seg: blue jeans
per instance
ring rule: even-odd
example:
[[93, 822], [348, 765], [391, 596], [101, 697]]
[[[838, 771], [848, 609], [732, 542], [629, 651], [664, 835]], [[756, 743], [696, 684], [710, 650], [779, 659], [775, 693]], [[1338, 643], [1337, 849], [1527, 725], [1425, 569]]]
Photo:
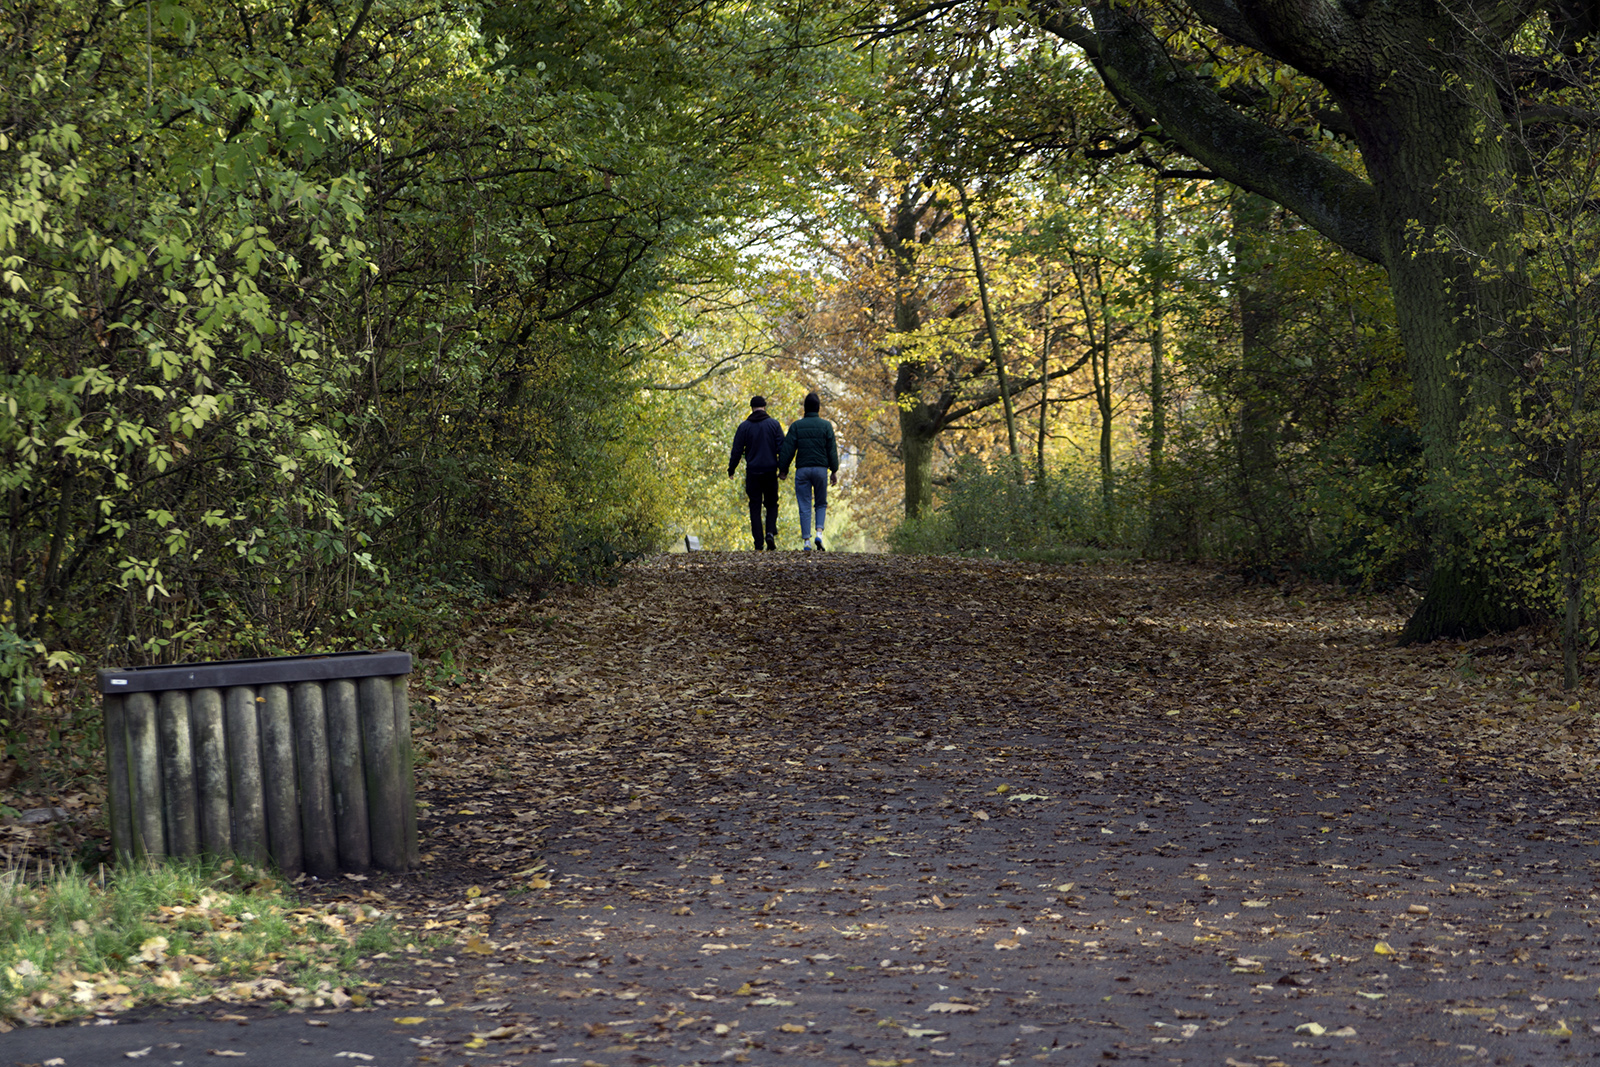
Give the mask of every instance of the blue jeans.
[[828, 467], [795, 468], [794, 479], [796, 497], [799, 509], [799, 520], [803, 544], [809, 547], [812, 539], [812, 511], [814, 505], [816, 522], [815, 527], [818, 536], [824, 531], [829, 477], [830, 473]]

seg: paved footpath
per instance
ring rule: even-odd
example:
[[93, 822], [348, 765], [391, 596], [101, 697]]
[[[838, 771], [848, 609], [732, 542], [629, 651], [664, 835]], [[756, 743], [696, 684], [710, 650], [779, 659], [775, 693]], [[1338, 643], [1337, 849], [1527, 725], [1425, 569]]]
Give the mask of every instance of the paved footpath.
[[[1598, 821], [1589, 791], [1459, 763], [1448, 783], [1415, 745], [1346, 759], [1226, 715], [1170, 715], [1160, 701], [1112, 710], [1085, 701], [1048, 716], [996, 692], [991, 714], [981, 691], [943, 692], [929, 679], [895, 680], [894, 701], [800, 693], [794, 714], [710, 704], [725, 730], [553, 741], [532, 764], [565, 776], [559, 790], [545, 788], [506, 751], [495, 788], [458, 781], [432, 792], [428, 837], [448, 875], [487, 886], [482, 935], [390, 973], [376, 1010], [315, 1016], [248, 1011], [248, 1026], [199, 1012], [0, 1036], [0, 1064], [106, 1065], [204, 1063], [234, 1051], [248, 1064], [597, 1067], [824, 1064], [844, 1067], [1144, 1063], [1220, 1067], [1562, 1064], [1600, 1060], [1600, 948], [1595, 941]], [[550, 866], [550, 885], [459, 866], [470, 839], [525, 843], [532, 832]]]
[[[551, 834], [562, 872], [551, 894], [512, 899], [499, 909], [491, 938], [502, 949], [501, 967], [441, 968], [429, 987], [445, 1005], [494, 999], [493, 1029], [443, 1010], [424, 1027], [443, 1047], [424, 1051], [422, 1062], [456, 1064], [474, 1033], [499, 1032], [480, 1052], [506, 1064], [984, 1064], [1140, 1062], [1223, 1065], [1562, 1063], [1600, 1059], [1600, 955], [1594, 944], [1592, 841], [1576, 836], [1508, 837], [1459, 796], [1410, 795], [1403, 811], [1373, 803], [1375, 790], [1334, 772], [1288, 777], [1280, 764], [1248, 753], [1205, 753], [1208, 782], [1186, 781], [1168, 766], [1170, 738], [1096, 740], [1093, 761], [1063, 753], [1056, 737], [1001, 730], [977, 745], [935, 735], [900, 746], [900, 758], [845, 762], [860, 745], [843, 739], [811, 749], [818, 776], [775, 792], [760, 768], [679, 782], [674, 809], [574, 816]], [[1562, 798], [1536, 794], [1557, 822]]]
[[[497, 907], [486, 956], [442, 957], [394, 979], [379, 1010], [318, 1015], [228, 1010], [250, 1021], [213, 1021], [219, 1012], [160, 1012], [111, 1025], [22, 1031], [0, 1036], [0, 1065], [61, 1062], [64, 1067], [128, 1064], [206, 1063], [232, 1052], [253, 1064], [827, 1064], [858, 1065], [1152, 1062], [1225, 1065], [1554, 1064], [1600, 1059], [1600, 956], [1591, 933], [1595, 884], [1588, 839], [1490, 830], [1470, 799], [1414, 793], [1403, 811], [1379, 809], [1371, 788], [1332, 773], [1286, 778], [1280, 764], [1248, 754], [1205, 753], [1207, 770], [1230, 784], [1201, 790], [1167, 768], [1168, 740], [1100, 740], [1090, 770], [1047, 735], [1003, 731], [966, 746], [936, 735], [899, 744], [900, 757], [849, 762], [859, 744], [841, 739], [808, 750], [816, 776], [775, 792], [759, 767], [708, 776], [682, 771], [671, 807], [572, 816], [549, 832], [561, 869], [550, 891], [511, 897]], [[1535, 795], [1559, 823], [1561, 797]]]

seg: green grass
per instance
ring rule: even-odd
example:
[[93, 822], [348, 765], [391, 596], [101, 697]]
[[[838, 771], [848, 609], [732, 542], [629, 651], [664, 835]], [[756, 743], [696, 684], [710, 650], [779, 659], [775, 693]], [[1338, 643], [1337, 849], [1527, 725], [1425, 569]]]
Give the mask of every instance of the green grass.
[[25, 1023], [47, 1022], [150, 1003], [275, 1001], [301, 1007], [360, 1002], [364, 961], [395, 949], [402, 936], [376, 906], [350, 903], [302, 905], [269, 873], [244, 863], [228, 861], [125, 867], [93, 877], [69, 870], [28, 877], [20, 869], [0, 873], [0, 1019]]

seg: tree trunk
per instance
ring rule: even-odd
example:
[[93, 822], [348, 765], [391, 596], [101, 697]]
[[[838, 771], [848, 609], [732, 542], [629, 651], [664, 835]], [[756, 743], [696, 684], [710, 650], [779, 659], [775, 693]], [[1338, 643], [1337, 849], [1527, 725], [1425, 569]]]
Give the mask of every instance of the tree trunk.
[[1270, 238], [1273, 204], [1264, 198], [1238, 189], [1230, 199], [1235, 290], [1239, 325], [1240, 361], [1236, 454], [1241, 500], [1254, 530], [1256, 562], [1262, 562], [1274, 547], [1271, 533], [1274, 517], [1272, 481], [1277, 459], [1276, 420], [1273, 413], [1271, 380], [1278, 358], [1278, 311], [1270, 280], [1273, 268], [1265, 254]]
[[1166, 438], [1166, 411], [1164, 351], [1165, 343], [1164, 273], [1165, 267], [1165, 213], [1164, 186], [1158, 177], [1154, 182], [1152, 202], [1153, 230], [1152, 256], [1155, 266], [1151, 273], [1149, 298], [1151, 323], [1150, 342], [1150, 384], [1149, 391], [1150, 415], [1149, 456], [1153, 489], [1162, 483]]
[[1177, 540], [1177, 524], [1172, 505], [1165, 461], [1166, 437], [1165, 303], [1164, 296], [1166, 257], [1165, 237], [1166, 227], [1164, 185], [1159, 177], [1153, 181], [1152, 213], [1153, 219], [1153, 258], [1155, 266], [1151, 273], [1149, 298], [1151, 323], [1150, 346], [1149, 499], [1151, 542], [1159, 550]]
[[931, 417], [925, 405], [919, 404], [912, 408], [901, 407], [899, 417], [901, 436], [900, 448], [904, 472], [904, 506], [906, 519], [917, 519], [926, 515], [932, 507], [932, 460], [935, 440], [939, 431], [937, 421]]
[[1046, 460], [1046, 449], [1048, 438], [1048, 415], [1050, 403], [1050, 357], [1055, 338], [1053, 305], [1055, 295], [1054, 276], [1046, 274], [1045, 283], [1041, 332], [1039, 417], [1036, 441], [1036, 485], [1041, 492], [1045, 491], [1047, 471]]
[[[1507, 401], [1507, 383], [1516, 377], [1512, 359], [1503, 354], [1517, 348], [1503, 330], [1516, 319], [1518, 298], [1512, 280], [1522, 254], [1518, 222], [1504, 207], [1512, 167], [1498, 130], [1484, 130], [1484, 117], [1500, 115], [1493, 84], [1485, 77], [1441, 93], [1438, 74], [1415, 54], [1372, 91], [1351, 92], [1346, 101], [1379, 195], [1385, 258], [1423, 436], [1431, 492], [1424, 504], [1432, 532], [1434, 567], [1423, 601], [1402, 633], [1402, 644], [1476, 635], [1517, 626], [1523, 616], [1488, 570], [1464, 561], [1461, 550], [1477, 533], [1463, 524], [1458, 493], [1463, 425], [1475, 414], [1488, 415], [1491, 433]], [[1474, 52], [1471, 40], [1457, 40], [1444, 47]], [[1479, 75], [1487, 69], [1486, 59], [1474, 64]]]
[[1480, 572], [1446, 563], [1435, 566], [1423, 600], [1402, 630], [1399, 641], [1401, 645], [1423, 643], [1442, 638], [1469, 639], [1515, 628], [1525, 621], [1524, 615], [1506, 602]]
[[1009, 453], [1014, 461], [1020, 457], [1015, 416], [1002, 345], [990, 301], [987, 277], [980, 251], [978, 236], [972, 219], [970, 203], [964, 185], [958, 184], [957, 188], [962, 208], [966, 234], [973, 259], [974, 268], [986, 330], [1001, 397], [1008, 437]]

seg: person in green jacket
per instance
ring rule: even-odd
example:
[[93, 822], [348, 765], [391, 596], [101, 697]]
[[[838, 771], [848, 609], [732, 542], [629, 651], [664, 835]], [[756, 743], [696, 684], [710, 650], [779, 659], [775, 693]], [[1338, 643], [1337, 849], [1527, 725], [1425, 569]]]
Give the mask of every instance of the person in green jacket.
[[[828, 486], [837, 485], [838, 451], [833, 425], [820, 417], [820, 398], [816, 392], [809, 392], [804, 399], [804, 416], [790, 425], [781, 445], [778, 462], [778, 478], [786, 478], [792, 460], [795, 467], [795, 489], [799, 512], [803, 551], [825, 551], [822, 536], [825, 526]], [[815, 536], [812, 532], [813, 508], [815, 513]]]

